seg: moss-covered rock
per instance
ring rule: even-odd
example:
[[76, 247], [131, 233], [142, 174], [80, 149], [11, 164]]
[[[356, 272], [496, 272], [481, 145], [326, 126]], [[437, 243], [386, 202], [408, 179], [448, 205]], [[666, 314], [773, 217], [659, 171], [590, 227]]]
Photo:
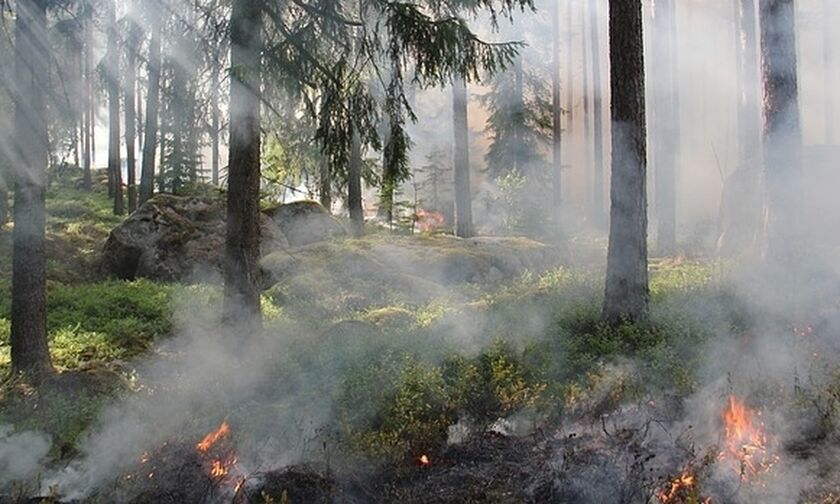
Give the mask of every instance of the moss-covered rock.
[[298, 247], [327, 240], [334, 237], [341, 237], [347, 234], [345, 228], [337, 219], [333, 218], [323, 206], [313, 201], [298, 201], [271, 208], [265, 212], [279, 228], [285, 236], [290, 246]]
[[[208, 269], [222, 270], [225, 233], [225, 208], [222, 200], [205, 197], [182, 197], [170, 195], [157, 195], [142, 205], [122, 223], [112, 230], [105, 245], [103, 255], [103, 265], [107, 273], [120, 279], [132, 279], [140, 277], [168, 281], [188, 279], [194, 272]], [[262, 217], [262, 252], [272, 251], [288, 246], [284, 236], [268, 217]]]

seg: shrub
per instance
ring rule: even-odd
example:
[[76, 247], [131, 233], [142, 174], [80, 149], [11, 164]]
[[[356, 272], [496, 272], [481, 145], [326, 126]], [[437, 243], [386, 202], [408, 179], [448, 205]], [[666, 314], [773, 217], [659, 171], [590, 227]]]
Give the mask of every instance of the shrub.
[[521, 409], [534, 403], [545, 386], [528, 378], [520, 358], [509, 345], [503, 342], [496, 342], [490, 348], [474, 358], [455, 357], [443, 365], [443, 373], [454, 408], [479, 424], [484, 425], [499, 418], [503, 418]]
[[338, 419], [342, 433], [349, 441], [352, 448], [370, 456], [381, 457], [395, 462], [439, 449], [446, 440], [448, 426], [454, 423], [454, 412], [449, 402], [444, 381], [439, 368], [418, 362], [412, 358], [387, 351], [380, 359], [360, 365], [350, 371], [346, 377], [337, 402]]

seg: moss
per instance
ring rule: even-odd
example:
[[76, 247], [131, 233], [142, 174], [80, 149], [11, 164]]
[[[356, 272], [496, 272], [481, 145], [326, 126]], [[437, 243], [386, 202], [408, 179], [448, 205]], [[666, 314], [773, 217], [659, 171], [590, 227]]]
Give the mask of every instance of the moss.
[[417, 321], [414, 313], [406, 308], [395, 306], [389, 306], [387, 307], [373, 309], [364, 314], [363, 320], [379, 326], [385, 326], [399, 328], [408, 328]]

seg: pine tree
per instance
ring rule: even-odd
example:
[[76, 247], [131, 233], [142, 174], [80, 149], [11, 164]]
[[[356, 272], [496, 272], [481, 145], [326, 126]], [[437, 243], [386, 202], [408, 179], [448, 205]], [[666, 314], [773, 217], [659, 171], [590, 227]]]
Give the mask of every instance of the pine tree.
[[120, 149], [121, 138], [120, 133], [120, 78], [119, 74], [120, 62], [118, 47], [118, 32], [116, 18], [116, 7], [115, 0], [107, 0], [106, 8], [108, 33], [107, 38], [106, 71], [106, 79], [108, 94], [109, 126], [108, 160], [109, 188], [114, 201], [113, 209], [114, 215], [122, 215], [124, 211], [124, 202], [122, 186], [122, 176]]
[[760, 0], [759, 5], [759, 17], [761, 30], [762, 80], [764, 100], [764, 131], [766, 196], [766, 256], [767, 264], [781, 272], [792, 273], [797, 262], [801, 177], [799, 165], [801, 148], [801, 130], [798, 103], [798, 84], [795, 33], [795, 0]]
[[154, 189], [154, 180], [156, 153], [158, 145], [159, 111], [160, 103], [162, 22], [159, 16], [158, 1], [151, 0], [149, 12], [149, 20], [151, 35], [148, 52], [147, 66], [148, 78], [146, 100], [146, 113], [144, 130], [143, 151], [139, 196], [139, 203], [142, 204], [152, 197]]
[[259, 211], [260, 157], [261, 138], [260, 133], [260, 93], [262, 85], [262, 72], [261, 55], [263, 47], [263, 2], [259, 0], [234, 0], [231, 18], [231, 72], [228, 193], [227, 191], [227, 225], [225, 251], [225, 279], [223, 317], [229, 324], [244, 323], [257, 325], [261, 324], [259, 281], [259, 257], [260, 235]]
[[10, 338], [12, 367], [13, 372], [27, 374], [36, 379], [42, 378], [52, 372], [47, 340], [46, 315], [46, 252], [45, 226], [46, 216], [45, 201], [48, 155], [48, 136], [46, 115], [50, 56], [47, 42], [43, 36], [47, 29], [47, 0], [18, 0], [16, 4], [15, 42], [15, 131], [16, 157], [13, 164], [15, 171], [15, 198], [14, 211], [11, 334]]
[[609, 0], [609, 33], [611, 76], [612, 162], [610, 227], [603, 317], [609, 322], [616, 323], [626, 320], [637, 321], [647, 317], [649, 296], [647, 258], [646, 135], [643, 27], [642, 0]]

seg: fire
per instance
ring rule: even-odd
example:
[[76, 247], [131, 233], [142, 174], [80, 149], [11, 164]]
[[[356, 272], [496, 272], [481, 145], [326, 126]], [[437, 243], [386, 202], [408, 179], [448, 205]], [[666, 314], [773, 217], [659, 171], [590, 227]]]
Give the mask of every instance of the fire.
[[[233, 485], [233, 477], [236, 475], [242, 475], [242, 471], [238, 464], [238, 458], [235, 451], [223, 445], [217, 445], [218, 442], [226, 438], [232, 433], [229, 424], [224, 420], [221, 425], [215, 430], [207, 434], [196, 446], [197, 452], [202, 456], [203, 460], [202, 464], [208, 476], [215, 481]], [[237, 487], [241, 485], [241, 477]]]
[[[691, 498], [693, 502], [699, 502], [695, 497], [697, 492], [696, 485], [696, 478], [690, 471], [685, 471], [677, 477], [667, 482], [666, 486], [656, 492], [656, 496], [660, 503], [667, 504], [674, 504], [686, 502]], [[711, 499], [705, 499], [702, 504], [711, 504]]]
[[209, 468], [208, 472], [211, 478], [216, 479], [222, 479], [229, 475], [232, 467], [237, 464], [237, 459], [235, 457], [229, 460], [217, 459], [213, 460]]
[[209, 433], [196, 445], [196, 449], [201, 453], [206, 453], [220, 440], [226, 437], [230, 434], [230, 428], [227, 422], [223, 421], [219, 428]]
[[419, 462], [421, 466], [428, 466], [432, 463], [431, 462], [430, 458], [425, 454], [424, 454], [419, 457]]
[[741, 479], [745, 481], [758, 474], [769, 471], [778, 460], [778, 456], [768, 453], [767, 444], [768, 439], [764, 429], [764, 424], [757, 419], [761, 414], [752, 410], [732, 394], [729, 398], [729, 404], [722, 414], [722, 419], [724, 424], [725, 444], [723, 451], [719, 455], [719, 460], [729, 460], [737, 462], [736, 469]]
[[446, 218], [444, 214], [439, 212], [425, 210], [421, 208], [416, 211], [415, 218], [417, 225], [421, 232], [428, 232], [442, 226], [446, 222]]

